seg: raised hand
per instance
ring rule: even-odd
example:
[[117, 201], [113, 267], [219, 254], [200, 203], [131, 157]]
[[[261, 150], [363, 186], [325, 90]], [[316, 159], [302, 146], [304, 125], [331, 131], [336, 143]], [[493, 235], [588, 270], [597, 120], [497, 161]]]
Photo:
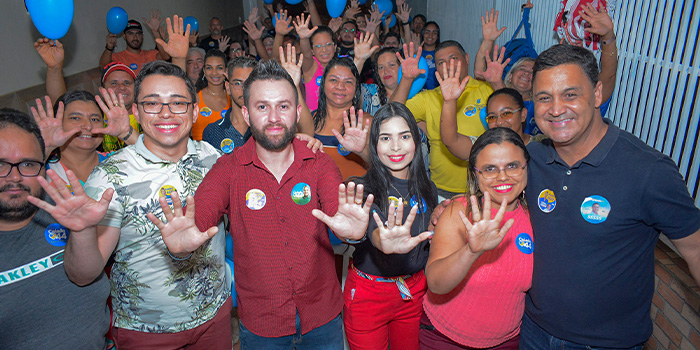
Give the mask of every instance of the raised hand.
[[173, 58], [185, 59], [185, 58], [189, 49], [190, 24], [185, 28], [182, 17], [174, 14], [172, 22], [170, 18], [166, 18], [166, 24], [168, 35], [168, 41], [167, 43], [161, 39], [156, 39], [156, 43], [160, 45], [165, 51], [169, 55]]
[[158, 32], [160, 36], [160, 38], [166, 41], [170, 38], [168, 38], [167, 30], [165, 25], [163, 25], [158, 28]]
[[245, 20], [243, 30], [249, 35], [249, 39], [254, 40], [252, 41], [260, 40], [262, 36], [264, 28], [265, 27], [262, 27], [258, 29], [255, 23]]
[[364, 237], [369, 219], [369, 212], [374, 198], [372, 194], [369, 194], [364, 204], [362, 204], [364, 187], [360, 185], [355, 186], [355, 182], [350, 182], [347, 187], [343, 184], [339, 184], [339, 190], [338, 209], [335, 215], [331, 217], [317, 209], [312, 209], [312, 215], [327, 225], [339, 238], [344, 239], [359, 240]]
[[113, 50], [115, 48], [117, 39], [117, 35], [116, 34], [108, 33], [106, 37], [106, 48], [108, 48], [111, 50]]
[[287, 15], [287, 10], [283, 10], [275, 14], [276, 18], [275, 25], [275, 31], [277, 34], [284, 35], [288, 34], [294, 28], [291, 26], [292, 18]]
[[500, 82], [502, 78], [504, 69], [512, 59], [508, 58], [504, 61], [505, 53], [505, 47], [502, 47], [500, 51], [497, 44], [496, 46], [495, 44], [493, 52], [493, 57], [489, 57], [489, 55], [486, 55], [486, 70], [482, 72], [475, 72], [475, 76], [479, 79], [484, 80], [492, 84]]
[[217, 40], [218, 44], [218, 47], [219, 51], [224, 52], [226, 52], [226, 50], [229, 46], [229, 44], [230, 38], [227, 36], [223, 36]]
[[461, 72], [461, 62], [453, 59], [451, 59], [449, 65], [449, 70], [447, 65], [443, 65], [443, 71], [442, 76], [446, 77], [443, 79], [440, 74], [435, 73], [440, 86], [444, 101], [451, 101], [458, 100], [464, 91], [469, 80], [469, 76], [467, 76], [461, 81], [459, 80]]
[[355, 59], [359, 59], [365, 61], [370, 58], [372, 54], [373, 54], [380, 49], [380, 45], [372, 46], [374, 39], [375, 34], [370, 32], [362, 32], [359, 38], [354, 38], [354, 47]]
[[356, 115], [354, 106], [350, 108], [350, 113], [343, 111], [343, 120], [345, 132], [343, 136], [336, 130], [332, 128], [332, 132], [342, 146], [349, 151], [357, 153], [361, 153], [366, 146], [367, 139], [369, 132], [370, 122], [371, 122], [369, 118], [364, 118], [361, 108]]
[[164, 223], [152, 213], [147, 214], [148, 219], [160, 229], [164, 244], [165, 244], [171, 254], [187, 254], [195, 250], [218, 233], [218, 227], [212, 227], [203, 232], [199, 231], [195, 223], [195, 202], [192, 196], [187, 196], [187, 209], [185, 214], [183, 214], [182, 204], [177, 191], [172, 191], [171, 196], [173, 204], [173, 209], [170, 208], [164, 195], [158, 199], [165, 217], [168, 223]]
[[373, 235], [373, 243], [376, 248], [387, 254], [404, 254], [409, 252], [420, 243], [434, 235], [431, 231], [424, 232], [414, 237], [411, 236], [411, 228], [418, 210], [418, 205], [412, 207], [405, 223], [402, 224], [404, 206], [403, 201], [399, 201], [399, 205], [397, 209], [392, 202], [390, 205], [386, 224], [381, 222], [380, 216], [374, 211], [373, 216], [378, 228]]
[[314, 26], [313, 28], [309, 28], [309, 24], [311, 19], [311, 15], [305, 18], [305, 16], [302, 12], [301, 16], [297, 16], [293, 24], [297, 33], [301, 39], [305, 39], [310, 38], [312, 34], [316, 31], [318, 27]]
[[382, 20], [382, 16], [384, 15], [384, 11], [380, 13], [378, 8], [376, 5], [372, 5], [370, 12], [370, 17], [365, 16], [367, 22], [367, 26], [365, 27], [365, 31], [367, 32], [374, 33], [378, 27]]
[[40, 38], [34, 43], [34, 47], [48, 68], [53, 68], [62, 67], [64, 61], [65, 55], [64, 51], [63, 46], [58, 40], [52, 40], [45, 38]]
[[413, 42], [403, 45], [403, 50], [405, 59], [397, 52], [396, 54], [401, 66], [403, 77], [407, 78], [414, 79], [420, 75], [426, 73], [425, 69], [420, 69], [418, 64], [422, 53], [422, 47], [418, 47], [417, 51], [414, 50], [415, 46]]
[[296, 60], [296, 51], [295, 47], [288, 43], [286, 49], [286, 57], [285, 59], [284, 49], [280, 46], [279, 51], [280, 63], [285, 70], [289, 73], [293, 80], [296, 86], [298, 86], [301, 80], [303, 59], [303, 54], [300, 55], [298, 63]]
[[508, 199], [504, 198], [495, 217], [491, 219], [491, 203], [489, 194], [485, 193], [483, 199], [483, 214], [479, 212], [476, 196], [471, 196], [470, 201], [471, 204], [472, 222], [467, 218], [463, 212], [459, 212], [461, 218], [467, 230], [467, 245], [469, 250], [475, 254], [481, 254], [486, 251], [496, 248], [502, 241], [507, 233], [514, 223], [514, 219], [510, 219], [501, 227], [500, 225], [504, 217]]
[[344, 20], [340, 17], [336, 17], [338, 18], [333, 18], [330, 20], [328, 25], [334, 33], [337, 33], [340, 28], [341, 28], [343, 21]]
[[412, 44], [416, 47], [422, 47], [422, 45], [421, 38], [419, 33], [414, 33], [413, 31], [409, 31], [408, 36], [409, 34], [409, 43], [414, 43]]
[[158, 33], [162, 20], [160, 12], [158, 9], [151, 9], [150, 16], [149, 20], [142, 16], [142, 19], [146, 24], [153, 34], [154, 34]]
[[258, 21], [259, 20], [258, 9], [257, 7], [253, 7], [251, 10], [247, 19], [248, 22], [254, 23]]
[[[354, 20], [356, 15], [361, 11], [358, 6], [356, 0], [352, 0], [351, 3], [350, 7], [346, 9], [343, 15], [343, 18], [347, 20]], [[355, 7], [354, 8], [352, 4], [353, 2], [354, 1], [355, 5]]]
[[613, 21], [612, 20], [604, 7], [599, 11], [590, 3], [582, 8], [580, 12], [581, 18], [589, 23], [591, 27], [585, 27], [584, 30], [590, 33], [599, 35], [604, 40], [610, 40], [615, 38]]
[[481, 19], [483, 40], [494, 41], [508, 28], [504, 27], [499, 30], [497, 24], [499, 12], [492, 8], [491, 11], [486, 13], [486, 17], [482, 16]]
[[190, 31], [189, 42], [189, 46], [191, 47], [195, 47], [197, 44], [198, 35], [199, 35], [198, 31]]
[[107, 126], [102, 128], [93, 128], [91, 132], [96, 133], [110, 135], [123, 139], [131, 131], [130, 118], [125, 106], [122, 94], [118, 96], [111, 88], [109, 89], [99, 88], [100, 92], [103, 97], [96, 95], [96, 101], [106, 117]]
[[87, 228], [97, 226], [104, 217], [106, 213], [113, 195], [114, 189], [107, 189], [103, 194], [100, 200], [96, 201], [85, 194], [80, 181], [71, 170], [66, 170], [66, 175], [70, 183], [70, 187], [52, 170], [48, 170], [47, 174], [53, 183], [53, 185], [41, 176], [37, 177], [37, 180], [56, 205], [52, 205], [38, 198], [32, 196], [28, 196], [28, 201], [32, 204], [52, 215], [57, 222], [71, 231], [81, 231]]
[[42, 104], [41, 100], [38, 98], [35, 100], [37, 107], [32, 106], [30, 110], [40, 129], [45, 144], [46, 154], [48, 156], [50, 152], [59, 147], [63, 146], [69, 139], [80, 131], [79, 127], [66, 131], [63, 128], [63, 118], [64, 106], [62, 102], [59, 103], [55, 117], [53, 110], [51, 100], [49, 96], [45, 96], [46, 109]]
[[409, 5], [404, 3], [400, 5], [399, 5], [397, 0], [398, 13], [397, 11], [396, 16], [402, 23], [409, 23], [410, 18], [410, 14], [412, 10]]
[[396, 0], [396, 4], [398, 8], [399, 7], [404, 4], [406, 0]]

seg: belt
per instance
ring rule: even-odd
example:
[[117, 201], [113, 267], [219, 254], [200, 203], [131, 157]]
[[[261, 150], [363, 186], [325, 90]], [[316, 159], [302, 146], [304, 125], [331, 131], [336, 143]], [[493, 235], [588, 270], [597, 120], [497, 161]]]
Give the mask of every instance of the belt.
[[359, 276], [365, 279], [376, 282], [391, 283], [395, 283], [397, 286], [402, 299], [407, 301], [412, 299], [412, 295], [408, 287], [404, 281], [413, 275], [408, 274], [403, 276], [391, 278], [384, 277], [374, 276], [369, 275], [359, 270], [353, 265], [352, 268], [357, 274]]

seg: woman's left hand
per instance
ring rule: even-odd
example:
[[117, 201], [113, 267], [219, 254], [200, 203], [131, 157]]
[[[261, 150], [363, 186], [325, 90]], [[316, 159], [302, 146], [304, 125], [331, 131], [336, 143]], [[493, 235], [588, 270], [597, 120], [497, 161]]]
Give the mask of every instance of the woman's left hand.
[[407, 218], [405, 223], [402, 224], [403, 212], [404, 208], [403, 202], [400, 199], [398, 208], [392, 203], [389, 208], [387, 223], [382, 223], [378, 214], [374, 211], [373, 216], [378, 228], [374, 233], [372, 241], [375, 247], [386, 254], [405, 254], [409, 252], [419, 244], [433, 235], [433, 231], [426, 231], [414, 237], [411, 236], [411, 228], [418, 209], [417, 205], [413, 206]]

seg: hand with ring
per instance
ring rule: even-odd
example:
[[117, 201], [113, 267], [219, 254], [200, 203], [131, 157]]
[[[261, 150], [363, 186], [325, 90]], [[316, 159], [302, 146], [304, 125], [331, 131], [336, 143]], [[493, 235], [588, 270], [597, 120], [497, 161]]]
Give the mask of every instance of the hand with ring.
[[386, 254], [404, 254], [409, 252], [423, 241], [431, 237], [433, 233], [430, 231], [423, 232], [413, 238], [411, 234], [411, 228], [418, 210], [418, 205], [414, 205], [406, 219], [405, 225], [402, 224], [404, 207], [403, 201], [399, 201], [398, 209], [393, 202], [390, 204], [388, 216], [389, 220], [383, 224], [378, 213], [374, 212], [373, 217], [378, 227], [372, 233], [372, 244]]

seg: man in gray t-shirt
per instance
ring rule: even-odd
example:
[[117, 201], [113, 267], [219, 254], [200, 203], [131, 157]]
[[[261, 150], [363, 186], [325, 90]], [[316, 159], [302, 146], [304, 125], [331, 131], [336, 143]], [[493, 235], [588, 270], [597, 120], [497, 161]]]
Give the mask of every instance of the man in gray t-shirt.
[[110, 320], [106, 301], [109, 294], [109, 282], [103, 272], [93, 283], [81, 288], [74, 284], [66, 277], [63, 265], [63, 253], [70, 232], [57, 223], [49, 214], [30, 203], [28, 199], [29, 195], [40, 198], [45, 196], [37, 178], [45, 176], [44, 162], [45, 156], [43, 139], [36, 123], [27, 115], [18, 111], [2, 108], [0, 112], [0, 345], [3, 349], [40, 349], [45, 348], [68, 349], [103, 349]]

